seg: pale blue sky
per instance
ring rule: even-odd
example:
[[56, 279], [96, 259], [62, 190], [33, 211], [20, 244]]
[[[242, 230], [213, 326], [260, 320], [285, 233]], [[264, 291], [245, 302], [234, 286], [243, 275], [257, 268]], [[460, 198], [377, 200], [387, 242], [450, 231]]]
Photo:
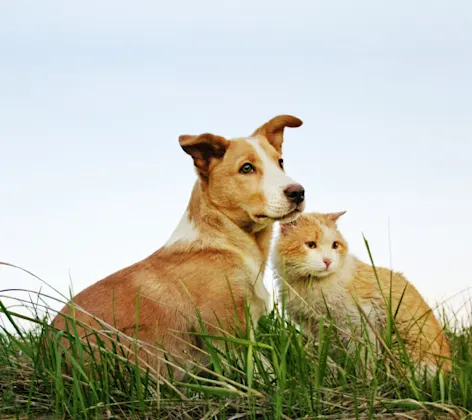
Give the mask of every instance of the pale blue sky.
[[[149, 255], [167, 240], [184, 211], [195, 176], [190, 158], [178, 147], [178, 134], [210, 131], [227, 137], [248, 135], [259, 125], [279, 113], [290, 113], [304, 120], [302, 128], [287, 131], [285, 158], [287, 172], [306, 187], [308, 211], [348, 211], [339, 224], [356, 255], [367, 260], [361, 232], [368, 236], [377, 265], [390, 265], [390, 250], [394, 268], [404, 272], [431, 303], [471, 286], [472, 190], [472, 5], [471, 1], [292, 1], [194, 1], [156, 2], [92, 1], [71, 2], [1, 1], [0, 15], [0, 259], [30, 269], [66, 294], [70, 275], [76, 291], [129, 264]], [[0, 289], [15, 287], [38, 289], [39, 282], [14, 270], [0, 267]], [[389, 219], [391, 228], [391, 248], [388, 233]], [[453, 301], [457, 309], [462, 300]]]

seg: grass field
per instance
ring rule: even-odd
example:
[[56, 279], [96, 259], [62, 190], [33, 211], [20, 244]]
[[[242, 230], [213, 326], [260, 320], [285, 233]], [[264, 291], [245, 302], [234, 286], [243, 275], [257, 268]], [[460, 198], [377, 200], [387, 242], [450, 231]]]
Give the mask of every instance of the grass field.
[[[170, 419], [201, 418], [235, 419], [246, 418], [289, 419], [312, 418], [334, 419], [401, 418], [472, 418], [472, 351], [472, 329], [461, 325], [456, 321], [443, 319], [453, 351], [454, 368], [452, 373], [428, 379], [424, 374], [417, 374], [405, 351], [392, 323], [385, 330], [380, 344], [373, 348], [363, 334], [353, 341], [354, 351], [348, 351], [335, 326], [328, 320], [320, 323], [319, 336], [311, 340], [294, 324], [280, 315], [283, 309], [277, 306], [254, 327], [255, 337], [252, 341], [228, 335], [219, 340], [219, 347], [213, 346], [214, 340], [203, 332], [200, 334], [210, 361], [206, 366], [195, 365], [184, 382], [162, 380], [154, 369], [143, 369], [124, 354], [118, 338], [111, 348], [101, 348], [98, 354], [89, 340], [79, 339], [75, 323], [66, 334], [51, 330], [44, 317], [43, 297], [19, 303], [30, 308], [31, 316], [20, 315], [0, 302], [0, 310], [9, 325], [0, 332], [0, 418], [155, 418]], [[26, 330], [19, 326], [25, 320], [32, 322], [35, 328]], [[401, 355], [395, 359], [391, 355], [395, 352]]]

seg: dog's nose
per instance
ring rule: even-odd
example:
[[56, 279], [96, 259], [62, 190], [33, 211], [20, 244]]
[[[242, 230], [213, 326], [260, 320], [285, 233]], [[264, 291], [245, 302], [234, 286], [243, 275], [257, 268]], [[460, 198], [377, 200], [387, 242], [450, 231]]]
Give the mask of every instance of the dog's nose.
[[298, 204], [304, 201], [305, 195], [305, 191], [301, 184], [290, 184], [284, 191], [284, 193], [288, 199], [292, 202], [296, 204]]

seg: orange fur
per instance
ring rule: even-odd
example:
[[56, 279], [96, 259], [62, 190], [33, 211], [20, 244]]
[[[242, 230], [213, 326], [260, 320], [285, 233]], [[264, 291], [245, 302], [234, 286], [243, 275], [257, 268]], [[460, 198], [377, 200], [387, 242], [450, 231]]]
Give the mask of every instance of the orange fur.
[[[416, 289], [402, 274], [383, 268], [377, 268], [378, 282], [373, 267], [360, 261], [350, 254], [347, 243], [337, 228], [336, 221], [344, 212], [328, 214], [304, 213], [296, 222], [282, 225], [274, 256], [276, 268], [280, 277], [288, 283], [284, 286], [288, 314], [296, 321], [301, 319], [304, 326], [317, 325], [317, 319], [327, 315], [328, 310], [337, 325], [347, 333], [353, 326], [360, 329], [361, 317], [357, 304], [361, 307], [375, 329], [380, 333], [385, 326], [387, 317], [388, 303], [391, 289], [392, 314], [399, 310], [394, 321], [409, 354], [412, 360], [434, 372], [441, 364], [443, 371], [451, 371], [450, 350], [446, 336], [430, 308]], [[324, 260], [330, 263], [328, 268]], [[371, 334], [372, 341], [376, 334]]]
[[[148, 257], [103, 279], [79, 293], [74, 299], [74, 303], [84, 310], [76, 310], [77, 320], [98, 329], [104, 328], [89, 315], [96, 317], [126, 334], [138, 338], [142, 343], [140, 357], [155, 368], [162, 353], [155, 346], [164, 346], [167, 351], [178, 359], [201, 358], [198, 340], [188, 333], [200, 329], [196, 314], [198, 308], [209, 334], [219, 334], [222, 330], [231, 331], [239, 319], [240, 327], [245, 331], [245, 304], [249, 304], [254, 322], [266, 311], [268, 293], [263, 284], [263, 274], [268, 255], [273, 221], [278, 220], [294, 221], [303, 210], [304, 202], [296, 203], [287, 196], [286, 188], [295, 185], [280, 166], [282, 140], [284, 128], [301, 126], [302, 122], [293, 116], [278, 116], [266, 123], [250, 137], [230, 140], [210, 134], [180, 136], [179, 142], [184, 151], [192, 157], [198, 176], [186, 211], [179, 225], [166, 245]], [[66, 329], [65, 320], [62, 314], [71, 314], [72, 305], [67, 305], [53, 322], [57, 329]], [[255, 171], [241, 173], [242, 165], [251, 164]], [[166, 375], [167, 367], [162, 362], [161, 373]], [[139, 319], [135, 318], [139, 298]], [[173, 371], [179, 377], [183, 376], [177, 371]]]

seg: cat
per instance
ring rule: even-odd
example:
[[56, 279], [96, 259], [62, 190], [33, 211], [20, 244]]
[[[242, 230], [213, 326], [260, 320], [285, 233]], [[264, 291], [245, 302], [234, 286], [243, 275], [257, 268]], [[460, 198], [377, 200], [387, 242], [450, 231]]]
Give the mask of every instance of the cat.
[[360, 331], [363, 325], [367, 325], [369, 338], [372, 343], [381, 335], [386, 326], [389, 304], [391, 295], [391, 313], [395, 314], [395, 326], [404, 344], [410, 360], [420, 369], [426, 368], [428, 373], [433, 374], [439, 369], [443, 372], [450, 372], [452, 365], [450, 348], [446, 336], [431, 309], [414, 286], [401, 274], [385, 268], [376, 268], [377, 277], [372, 266], [362, 262], [350, 253], [347, 242], [337, 228], [337, 221], [345, 212], [336, 213], [304, 213], [294, 222], [280, 225], [280, 234], [275, 246], [273, 256], [273, 263], [285, 301], [287, 314], [316, 337], [319, 319], [330, 317], [341, 332], [350, 337], [353, 331]]

